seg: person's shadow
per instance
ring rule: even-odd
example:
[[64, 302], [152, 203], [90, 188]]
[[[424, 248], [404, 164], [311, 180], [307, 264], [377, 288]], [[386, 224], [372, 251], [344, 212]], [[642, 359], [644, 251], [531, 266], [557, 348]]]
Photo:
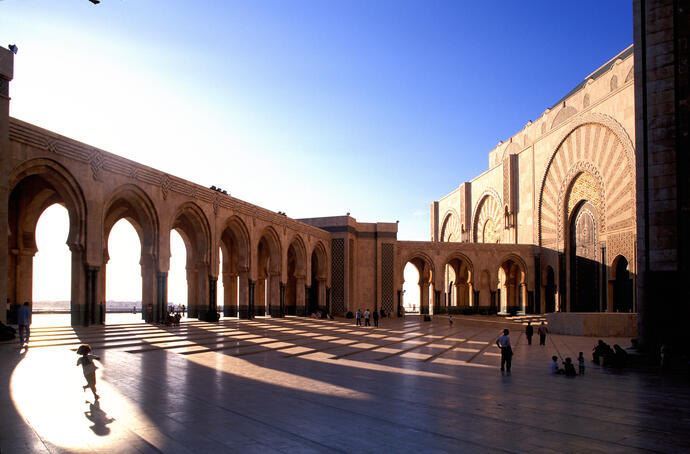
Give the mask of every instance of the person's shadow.
[[105, 436], [109, 434], [112, 430], [107, 425], [114, 421], [114, 418], [110, 418], [100, 407], [100, 403], [98, 399], [94, 403], [86, 402], [90, 404], [89, 411], [84, 411], [85, 417], [94, 423], [90, 428], [96, 435]]

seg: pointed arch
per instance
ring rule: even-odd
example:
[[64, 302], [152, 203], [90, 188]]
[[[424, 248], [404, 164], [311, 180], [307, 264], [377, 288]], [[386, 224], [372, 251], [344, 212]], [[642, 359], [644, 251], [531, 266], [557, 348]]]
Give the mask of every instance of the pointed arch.
[[172, 217], [171, 228], [177, 231], [184, 241], [187, 248], [187, 253], [188, 261], [193, 260], [199, 262], [209, 262], [211, 255], [210, 244], [211, 246], [211, 232], [209, 222], [203, 210], [194, 202], [188, 201], [177, 207]]
[[544, 171], [541, 181], [538, 203], [538, 245], [563, 252], [566, 238], [566, 206], [574, 180], [584, 173], [590, 174], [596, 183], [599, 198], [602, 232], [635, 229], [635, 199], [634, 186], [635, 182], [634, 149], [632, 143], [625, 130], [613, 119], [602, 114], [583, 114], [559, 141]]
[[[55, 203], [63, 204], [68, 211], [70, 224], [67, 244], [72, 245], [79, 245], [83, 247], [85, 242], [86, 204], [82, 189], [74, 176], [63, 166], [55, 161], [48, 159], [40, 158], [27, 161], [18, 166], [9, 173], [9, 211], [10, 247], [14, 249], [30, 248], [35, 250], [35, 227], [42, 212], [49, 206]], [[31, 244], [21, 244], [26, 242]]]
[[441, 234], [440, 238], [441, 242], [460, 242], [462, 241], [459, 217], [454, 209], [450, 208], [445, 214], [443, 219]]
[[110, 231], [116, 222], [123, 218], [129, 221], [135, 229], [140, 239], [142, 256], [146, 254], [156, 255], [158, 249], [159, 227], [159, 219], [154, 204], [143, 190], [134, 184], [127, 184], [116, 188], [108, 198], [104, 206], [103, 217], [103, 226], [104, 230], [103, 241], [103, 250], [107, 252], [107, 242]]
[[503, 226], [503, 222], [502, 203], [497, 193], [491, 190], [486, 190], [480, 198], [474, 211], [473, 234], [473, 239], [475, 243], [500, 243]]

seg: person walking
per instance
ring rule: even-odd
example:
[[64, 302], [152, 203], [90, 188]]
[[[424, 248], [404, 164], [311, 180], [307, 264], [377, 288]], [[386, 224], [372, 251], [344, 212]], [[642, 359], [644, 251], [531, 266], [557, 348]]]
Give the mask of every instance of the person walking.
[[546, 338], [547, 333], [549, 332], [547, 327], [544, 323], [543, 321], [542, 321], [538, 328], [538, 333], [540, 340], [540, 346], [545, 346]]
[[356, 322], [356, 326], [361, 326], [361, 320], [362, 314], [360, 309], [357, 309], [355, 316]]
[[29, 302], [25, 302], [18, 310], [17, 315], [18, 328], [19, 332], [20, 348], [28, 344], [29, 339], [30, 335], [30, 327], [32, 314]]
[[379, 318], [379, 314], [378, 312], [374, 310], [372, 314], [373, 319], [374, 323], [374, 327], [378, 327]]
[[528, 346], [532, 344], [532, 338], [534, 333], [534, 329], [530, 322], [528, 320], [528, 323], [525, 329], [525, 334], [528, 342]]
[[503, 372], [505, 369], [509, 374], [511, 369], [512, 356], [513, 354], [509, 336], [509, 330], [504, 328], [502, 336], [501, 334], [496, 341], [496, 344], [501, 351], [501, 366], [500, 370]]
[[367, 308], [364, 313], [364, 326], [371, 326], [370, 323], [370, 312], [368, 308]]

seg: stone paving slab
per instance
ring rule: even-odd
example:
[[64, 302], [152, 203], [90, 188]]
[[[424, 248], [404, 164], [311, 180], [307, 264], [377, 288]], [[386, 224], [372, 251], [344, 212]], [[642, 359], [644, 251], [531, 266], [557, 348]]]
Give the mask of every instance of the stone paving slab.
[[[119, 324], [88, 328], [54, 327], [37, 315], [29, 348], [20, 351], [16, 343], [0, 344], [2, 392], [0, 398], [0, 450], [4, 453], [124, 453], [281, 452], [474, 452], [690, 452], [690, 387], [685, 377], [668, 376], [649, 371], [607, 369], [587, 361], [586, 375], [573, 378], [548, 375], [551, 355], [575, 357], [582, 350], [588, 359], [596, 338], [550, 335], [546, 346], [527, 345], [521, 324], [493, 317], [456, 317], [453, 327], [440, 317], [428, 323], [412, 317], [403, 320], [385, 319], [379, 328], [357, 327], [349, 320], [327, 321], [293, 317], [282, 319], [259, 318], [249, 321], [226, 318], [215, 324], [184, 319], [180, 327], [151, 326], [121, 315]], [[83, 340], [91, 343], [99, 356], [98, 387], [101, 399], [97, 401], [80, 387], [84, 383], [74, 350]], [[504, 327], [510, 328], [515, 353], [511, 376], [498, 371], [499, 356], [494, 341]], [[628, 344], [628, 339], [605, 339], [610, 343]]]

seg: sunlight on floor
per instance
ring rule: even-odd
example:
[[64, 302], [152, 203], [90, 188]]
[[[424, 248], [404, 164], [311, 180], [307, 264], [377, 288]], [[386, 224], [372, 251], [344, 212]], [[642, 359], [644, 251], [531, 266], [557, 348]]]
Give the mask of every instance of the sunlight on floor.
[[374, 399], [372, 395], [307, 377], [260, 366], [249, 361], [215, 352], [209, 352], [186, 357], [189, 361], [206, 367], [215, 368], [226, 373], [261, 382], [268, 384], [321, 395], [363, 400]]
[[[40, 437], [48, 442], [65, 449], [72, 450], [88, 447], [98, 451], [107, 452], [131, 436], [129, 426], [154, 426], [140, 410], [136, 402], [121, 394], [100, 377], [102, 369], [97, 370], [97, 389], [102, 398], [98, 401], [94, 400], [91, 390], [83, 391], [82, 387], [85, 383], [81, 368], [76, 366], [77, 356], [72, 350], [51, 348], [34, 351], [29, 351], [13, 372], [10, 381], [10, 392], [15, 408], [31, 425]], [[43, 370], [46, 374], [32, 375], [37, 370]]]

